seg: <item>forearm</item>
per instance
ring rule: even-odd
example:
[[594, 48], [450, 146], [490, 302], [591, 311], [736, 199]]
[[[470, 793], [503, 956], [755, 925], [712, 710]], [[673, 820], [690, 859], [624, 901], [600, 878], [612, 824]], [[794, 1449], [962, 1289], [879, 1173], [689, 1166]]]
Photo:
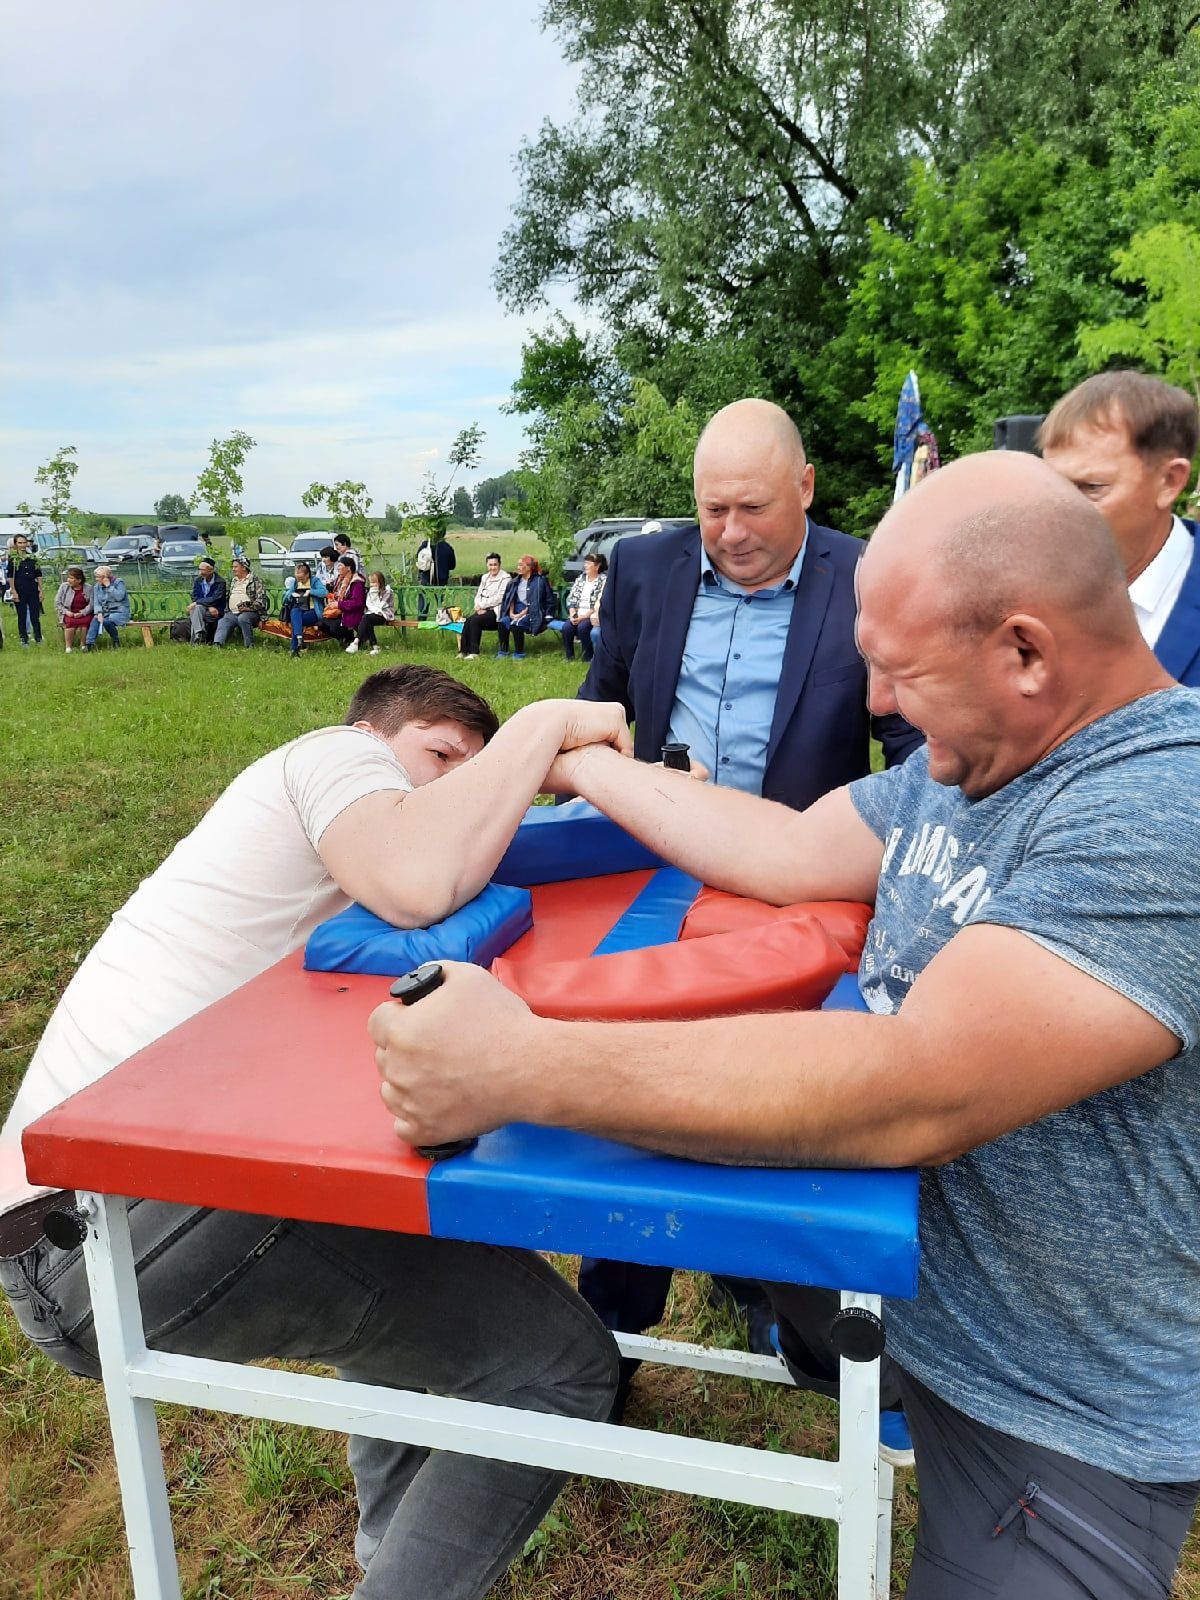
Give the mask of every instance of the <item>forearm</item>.
[[899, 1018], [819, 1012], [747, 1016], [681, 1024], [571, 1024], [534, 1019], [524, 1053], [529, 1080], [520, 1114], [525, 1120], [567, 1127], [690, 1158], [734, 1164], [789, 1166], [901, 1166], [935, 1164], [956, 1153], [950, 1132], [959, 1111], [943, 1075], [923, 1072], [914, 1031]]
[[802, 814], [776, 802], [715, 785], [650, 764], [608, 759], [609, 752], [598, 748], [583, 752], [572, 766], [572, 788], [666, 860], [714, 887], [781, 905], [803, 900], [835, 898], [873, 901], [883, 848], [857, 816], [844, 790], [832, 793]]
[[512, 716], [477, 757], [433, 783], [406, 794], [398, 805], [390, 893], [402, 899], [402, 917], [385, 914], [420, 927], [446, 916], [477, 895], [489, 881], [560, 749], [563, 727], [547, 703], [533, 703]]

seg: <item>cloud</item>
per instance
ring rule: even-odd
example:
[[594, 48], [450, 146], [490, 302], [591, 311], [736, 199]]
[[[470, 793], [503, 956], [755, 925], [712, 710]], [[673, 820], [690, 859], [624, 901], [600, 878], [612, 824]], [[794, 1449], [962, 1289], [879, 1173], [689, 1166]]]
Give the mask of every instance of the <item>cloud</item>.
[[0, 70], [0, 138], [8, 156], [0, 172], [0, 510], [33, 493], [32, 470], [63, 442], [79, 447], [78, 502], [100, 509], [145, 509], [166, 489], [188, 491], [213, 436], [244, 426], [260, 443], [247, 464], [247, 504], [294, 511], [311, 476], [364, 477], [386, 499], [412, 496], [425, 467], [467, 422], [479, 420], [488, 434], [488, 473], [514, 464], [520, 426], [499, 411], [518, 370], [525, 325], [501, 314], [490, 286], [496, 246], [517, 190], [511, 162], [521, 138], [570, 108], [575, 75], [532, 22], [533, 0], [456, 0], [443, 8], [383, 7], [371, 0], [345, 0], [335, 12], [315, 0], [208, 0], [204, 7], [167, 7], [154, 0], [112, 0], [102, 9], [67, 1], [9, 11]]

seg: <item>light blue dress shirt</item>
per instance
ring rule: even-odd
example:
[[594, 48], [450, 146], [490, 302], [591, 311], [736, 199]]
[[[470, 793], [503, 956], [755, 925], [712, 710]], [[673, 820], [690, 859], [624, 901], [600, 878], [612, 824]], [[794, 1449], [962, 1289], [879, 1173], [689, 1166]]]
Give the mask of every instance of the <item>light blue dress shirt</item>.
[[699, 580], [669, 724], [669, 740], [687, 742], [692, 756], [708, 767], [716, 784], [761, 795], [776, 696], [796, 592], [807, 548], [807, 521], [805, 538], [786, 578], [779, 585], [750, 593], [717, 572], [701, 544]]

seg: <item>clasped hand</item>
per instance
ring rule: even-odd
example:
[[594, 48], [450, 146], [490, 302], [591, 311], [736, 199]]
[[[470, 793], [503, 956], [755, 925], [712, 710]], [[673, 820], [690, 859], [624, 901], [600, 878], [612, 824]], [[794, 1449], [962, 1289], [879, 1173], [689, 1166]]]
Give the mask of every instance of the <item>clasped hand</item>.
[[382, 1080], [381, 1097], [393, 1116], [396, 1135], [412, 1146], [434, 1144], [486, 1132], [514, 1120], [532, 1120], [535, 1108], [529, 1096], [531, 1074], [538, 1066], [533, 1034], [538, 1022], [526, 1005], [483, 970], [470, 964], [445, 961], [443, 986], [411, 1007], [387, 1000], [370, 1015], [368, 1028]]

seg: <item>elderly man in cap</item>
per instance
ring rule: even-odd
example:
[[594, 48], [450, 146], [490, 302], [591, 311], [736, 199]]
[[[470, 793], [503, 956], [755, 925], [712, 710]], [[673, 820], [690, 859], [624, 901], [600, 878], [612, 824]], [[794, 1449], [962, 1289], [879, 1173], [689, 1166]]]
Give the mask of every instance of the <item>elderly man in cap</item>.
[[[676, 864], [720, 888], [781, 903], [833, 897], [876, 900], [858, 980], [869, 1014], [822, 1012], [661, 1024], [560, 1023], [538, 1018], [479, 968], [451, 965], [443, 988], [420, 1008], [381, 1007], [369, 1024], [398, 1133], [414, 1143], [451, 1139], [517, 1120], [571, 1127], [688, 1156], [748, 1164], [920, 1167], [922, 1264], [917, 1298], [888, 1304], [884, 1402], [902, 1401], [912, 1431], [921, 1499], [909, 1599], [1165, 1600], [1200, 1489], [1200, 1243], [1195, 1222], [1200, 1165], [1200, 849], [1200, 699], [1170, 679], [1141, 635], [1117, 550], [1102, 515], [1047, 465], [1027, 455], [987, 454], [955, 463], [924, 482], [885, 517], [859, 569], [859, 643], [869, 669], [872, 712], [903, 714], [927, 741], [903, 766], [849, 783], [802, 813], [598, 750], [560, 757], [554, 773]], [[838, 1377], [828, 1335], [833, 1306], [823, 1292], [771, 1284], [781, 1350], [799, 1383], [829, 1391]], [[493, 1048], [481, 1056], [453, 1019], [488, 1014]]]
[[227, 599], [227, 608], [217, 621], [213, 642], [216, 647], [223, 647], [234, 631], [240, 631], [245, 648], [252, 647], [254, 629], [271, 607], [263, 582], [252, 570], [245, 556], [235, 556], [231, 565], [232, 578]]
[[217, 574], [214, 561], [208, 557], [200, 559], [198, 575], [193, 584], [191, 601], [187, 608], [190, 618], [190, 642], [194, 645], [211, 643], [219, 619], [227, 611], [228, 591], [225, 580]]

